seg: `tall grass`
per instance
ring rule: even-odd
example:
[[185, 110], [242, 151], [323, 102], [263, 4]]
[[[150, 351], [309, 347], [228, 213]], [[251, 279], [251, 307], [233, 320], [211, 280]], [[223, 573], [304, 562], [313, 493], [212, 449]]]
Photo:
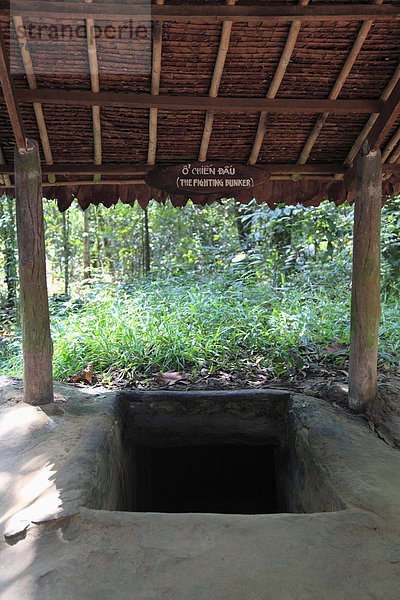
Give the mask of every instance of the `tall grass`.
[[[284, 282], [279, 288], [260, 281], [244, 282], [239, 278], [189, 281], [173, 278], [162, 281], [143, 281], [135, 285], [117, 290], [104, 287], [96, 289], [82, 299], [64, 303], [52, 302], [52, 332], [54, 343], [54, 376], [61, 381], [92, 361], [97, 373], [103, 373], [111, 367], [124, 372], [129, 376], [150, 374], [156, 371], [181, 370], [197, 372], [201, 369], [246, 369], [255, 363], [275, 377], [290, 374], [306, 365], [333, 361], [339, 369], [346, 367], [347, 351], [327, 355], [323, 348], [336, 341], [349, 343], [350, 316], [350, 286], [342, 281], [329, 289], [304, 277], [293, 282]], [[391, 367], [398, 364], [399, 294], [393, 293], [384, 297], [380, 337], [380, 362]], [[21, 374], [21, 341], [17, 335], [7, 348], [8, 356], [1, 357], [3, 373]]]

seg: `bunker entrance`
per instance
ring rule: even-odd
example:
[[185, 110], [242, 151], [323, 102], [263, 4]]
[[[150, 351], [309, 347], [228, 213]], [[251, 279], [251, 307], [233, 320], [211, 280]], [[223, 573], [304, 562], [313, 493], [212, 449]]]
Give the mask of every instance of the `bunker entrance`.
[[275, 448], [272, 446], [226, 445], [211, 445], [151, 448], [152, 447], [133, 447], [131, 469], [131, 485], [132, 491], [130, 503], [126, 510], [136, 511], [177, 513], [196, 512], [206, 513], [247, 514], [273, 513], [278, 512], [275, 466]]
[[120, 391], [115, 435], [109, 438], [103, 453], [104, 459], [97, 464], [96, 485], [86, 505], [91, 508], [137, 512], [251, 514], [327, 512], [341, 509], [345, 506], [331, 484], [328, 472], [315, 458], [309, 435], [304, 435], [301, 420], [295, 419], [290, 394], [273, 390], [244, 390], [240, 391], [153, 392]]

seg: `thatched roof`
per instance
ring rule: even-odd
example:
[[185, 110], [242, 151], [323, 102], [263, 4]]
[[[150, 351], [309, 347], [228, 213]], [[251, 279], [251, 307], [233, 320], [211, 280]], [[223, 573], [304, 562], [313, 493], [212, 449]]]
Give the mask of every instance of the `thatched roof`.
[[[45, 196], [58, 198], [61, 209], [65, 209], [76, 195], [83, 209], [90, 203], [114, 204], [118, 199], [131, 204], [137, 199], [143, 207], [151, 197], [163, 202], [168, 192], [152, 189], [143, 179], [152, 166], [208, 160], [254, 165], [265, 171], [269, 178], [263, 185], [233, 194], [239, 201], [248, 202], [254, 195], [258, 202], [317, 205], [325, 198], [340, 203], [352, 198], [352, 177], [343, 178], [367, 137], [372, 148], [382, 150], [385, 194], [397, 193], [400, 176], [400, 4], [393, 1], [371, 3], [314, 1], [269, 3], [246, 0], [224, 2], [161, 0], [152, 5], [151, 23], [145, 19], [145, 5], [140, 21], [151, 34], [145, 44], [129, 35], [107, 39], [106, 32], [128, 31], [133, 2], [50, 2], [13, 0], [11, 16], [6, 3], [2, 3], [1, 23], [14, 87], [13, 97], [21, 115], [6, 112], [6, 90], [0, 101], [0, 169], [4, 175], [4, 187], [12, 188], [14, 142], [20, 128], [24, 135], [41, 141]], [[211, 195], [171, 194], [172, 203], [180, 207], [190, 197], [200, 205], [218, 200], [227, 194]], [[93, 43], [87, 47], [91, 24], [97, 27]], [[21, 29], [28, 38], [20, 49]], [[61, 40], [60, 31], [75, 33]], [[36, 35], [41, 26], [43, 36]]]

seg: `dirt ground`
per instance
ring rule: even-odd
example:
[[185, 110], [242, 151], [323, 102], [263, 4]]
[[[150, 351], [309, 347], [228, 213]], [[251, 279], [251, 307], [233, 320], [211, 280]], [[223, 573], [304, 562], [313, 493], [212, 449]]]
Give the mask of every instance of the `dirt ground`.
[[[180, 372], [155, 373], [136, 379], [129, 379], [114, 369], [100, 376], [95, 375], [90, 383], [82, 376], [78, 376], [74, 386], [80, 389], [91, 389], [99, 391], [110, 390], [136, 390], [143, 391], [166, 390], [182, 390], [180, 391], [259, 389], [263, 388], [276, 389], [284, 389], [293, 393], [299, 393], [321, 399], [344, 411], [351, 412], [348, 405], [348, 372], [320, 365], [298, 372], [291, 378], [271, 379], [268, 372], [254, 365], [249, 371], [217, 371], [211, 374], [206, 368], [199, 374]], [[400, 448], [400, 374], [396, 372], [386, 372], [382, 370], [378, 374], [378, 396], [373, 406], [369, 407], [366, 414], [361, 417], [366, 419], [370, 428], [389, 445]]]
[[[307, 514], [286, 513], [259, 515], [133, 513], [112, 510], [114, 482], [109, 468], [110, 462], [118, 463], [118, 405], [116, 392], [88, 386], [56, 384], [56, 403], [49, 410], [23, 404], [21, 380], [0, 377], [0, 600], [189, 600], [398, 600], [400, 585], [400, 469], [399, 439], [400, 403], [397, 382], [381, 381], [379, 403], [365, 416], [352, 415], [345, 406], [339, 380], [328, 385], [328, 400], [293, 391], [289, 412], [295, 426], [297, 451], [304, 454], [304, 467], [308, 472], [309, 484], [298, 491], [313, 509]], [[150, 395], [138, 398], [154, 408], [154, 396]], [[157, 387], [186, 389], [185, 383]], [[320, 381], [320, 387], [313, 393], [326, 394]], [[324, 506], [314, 500], [321, 495]]]

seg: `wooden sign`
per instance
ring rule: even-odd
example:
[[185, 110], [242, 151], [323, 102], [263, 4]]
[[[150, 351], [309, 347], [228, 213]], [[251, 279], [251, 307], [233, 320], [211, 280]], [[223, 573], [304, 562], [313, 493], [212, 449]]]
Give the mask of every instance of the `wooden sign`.
[[235, 192], [251, 189], [264, 183], [268, 176], [267, 172], [255, 167], [222, 162], [195, 162], [161, 168], [157, 167], [149, 171], [145, 179], [149, 186], [174, 194], [190, 195], [195, 194], [213, 194], [220, 193], [229, 197]]

